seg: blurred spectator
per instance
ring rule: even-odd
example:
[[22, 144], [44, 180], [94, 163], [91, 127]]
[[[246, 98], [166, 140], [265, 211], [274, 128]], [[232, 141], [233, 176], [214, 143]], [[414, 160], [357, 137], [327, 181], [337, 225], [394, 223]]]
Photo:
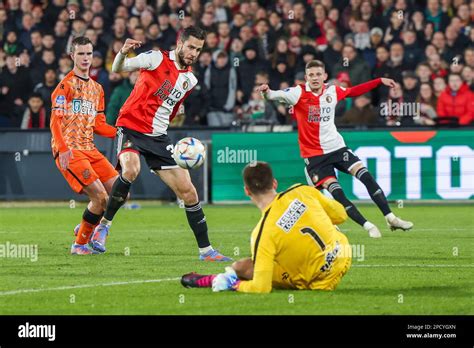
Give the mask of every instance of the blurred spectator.
[[213, 61], [204, 73], [204, 84], [205, 84], [209, 94], [209, 111], [207, 115], [209, 126], [230, 126], [234, 118], [233, 109], [236, 103], [237, 81], [237, 73], [234, 67], [229, 64], [227, 52], [223, 51], [217, 51], [213, 57]]
[[435, 53], [431, 54], [428, 58], [428, 63], [433, 72], [432, 77], [433, 80], [436, 77], [445, 77], [448, 73], [447, 69], [446, 68], [446, 63], [442, 61], [439, 55], [440, 54]]
[[423, 51], [417, 39], [416, 32], [413, 30], [408, 30], [402, 33], [404, 48], [404, 57], [403, 59], [405, 63], [405, 67], [410, 70], [415, 70], [417, 65], [422, 60]]
[[403, 77], [403, 96], [404, 102], [414, 103], [415, 102], [418, 95], [418, 81], [417, 77], [413, 71], [404, 71], [402, 75]]
[[227, 51], [228, 53], [231, 47], [232, 39], [230, 35], [230, 27], [228, 23], [226, 22], [219, 22], [218, 25], [218, 49]]
[[57, 69], [57, 62], [54, 50], [50, 49], [44, 49], [39, 60], [32, 62], [32, 69], [30, 74], [33, 85], [34, 86], [43, 81], [44, 74], [47, 68]]
[[22, 120], [21, 125], [21, 129], [44, 128], [49, 128], [48, 118], [46, 110], [44, 106], [43, 100], [41, 95], [37, 93], [33, 93], [28, 99], [28, 105], [24, 111]]
[[24, 47], [18, 40], [18, 36], [16, 32], [12, 30], [13, 31], [8, 31], [6, 35], [6, 39], [4, 44], [3, 47], [4, 50], [7, 55], [18, 55], [23, 51]]
[[257, 45], [255, 41], [250, 41], [244, 45], [244, 50], [245, 60], [241, 62], [238, 68], [239, 86], [240, 91], [237, 96], [238, 101], [241, 103], [246, 103], [248, 100], [253, 89], [256, 73], [262, 71], [268, 71], [267, 65], [264, 60], [260, 59], [257, 54], [258, 50]]
[[276, 63], [276, 67], [271, 70], [270, 77], [270, 82], [269, 87], [274, 90], [279, 90], [282, 83], [287, 83], [288, 85], [292, 84], [294, 75], [292, 71], [288, 66], [288, 64], [285, 59], [280, 58]]
[[350, 77], [351, 83], [355, 85], [368, 81], [370, 78], [370, 69], [367, 64], [358, 54], [356, 50], [353, 46], [349, 45], [345, 45], [342, 50], [342, 56], [340, 61], [336, 64], [335, 64], [332, 72], [332, 76], [337, 76], [338, 72], [344, 71], [348, 72]]
[[14, 56], [8, 56], [6, 59], [6, 69], [3, 70], [0, 75], [0, 113], [10, 119], [10, 125], [13, 127], [19, 127], [21, 123], [21, 116], [27, 100], [27, 96], [31, 93], [32, 85], [30, 77], [27, 68], [19, 65], [18, 57]]
[[443, 12], [440, 6], [439, 0], [427, 0], [427, 7], [425, 10], [425, 17], [427, 21], [433, 23], [435, 31], [444, 31], [449, 23], [449, 18], [447, 14]]
[[255, 25], [256, 40], [258, 45], [258, 53], [259, 57], [265, 59], [269, 58], [271, 52], [273, 52], [275, 45], [275, 39], [269, 31], [269, 26], [266, 19], [259, 19]]
[[464, 66], [461, 74], [463, 81], [468, 85], [471, 92], [474, 92], [474, 70], [469, 66]]
[[438, 117], [447, 119], [452, 118], [457, 119], [457, 122], [461, 125], [469, 125], [474, 119], [474, 96], [465, 83], [464, 84], [461, 77], [459, 74], [451, 73], [448, 77], [448, 87], [441, 94], [438, 99], [437, 109]]
[[114, 126], [118, 117], [119, 111], [131, 93], [139, 75], [139, 71], [135, 71], [130, 73], [128, 78], [124, 79], [122, 83], [114, 89], [114, 90], [107, 105], [106, 116], [107, 123]]
[[277, 40], [274, 51], [271, 55], [269, 61], [270, 59], [272, 69], [276, 69], [277, 61], [285, 60], [289, 67], [291, 68], [295, 67], [296, 63], [296, 58], [298, 57], [294, 53], [289, 51], [288, 46], [286, 39], [281, 38]]
[[447, 87], [445, 79], [442, 77], [436, 77], [433, 81], [433, 87], [434, 93], [436, 98], [439, 98], [441, 94], [446, 88]]
[[[337, 119], [343, 116], [345, 112], [351, 109], [352, 103], [353, 102], [352, 98], [345, 98], [337, 103], [335, 111], [336, 120], [338, 123]], [[344, 88], [348, 88], [352, 86], [350, 78], [348, 73], [346, 72], [340, 72], [336, 77], [334, 84]]]
[[420, 113], [419, 117], [415, 117], [414, 120], [417, 124], [430, 126], [435, 124], [435, 121], [437, 117], [436, 109], [437, 105], [437, 99], [433, 92], [433, 90], [430, 83], [424, 82], [420, 84], [420, 90], [418, 95], [416, 101], [420, 106]]
[[277, 113], [273, 104], [262, 97], [261, 93], [257, 90], [258, 86], [255, 86], [253, 90], [250, 98], [248, 103], [244, 104], [242, 108], [242, 119], [246, 121], [264, 121], [273, 124], [277, 123]]
[[106, 105], [110, 96], [110, 86], [109, 81], [108, 74], [104, 67], [104, 60], [102, 54], [97, 51], [93, 52], [92, 64], [89, 73], [91, 79], [97, 82], [103, 87], [105, 98]]
[[371, 98], [367, 95], [362, 95], [355, 98], [354, 101], [354, 106], [350, 110], [346, 111], [342, 117], [338, 121], [338, 125], [349, 125], [354, 126], [358, 128], [364, 128], [369, 125], [377, 125], [379, 121], [378, 113], [371, 103]]
[[432, 71], [428, 63], [423, 62], [423, 63], [418, 64], [417, 68], [416, 69], [416, 74], [420, 81], [420, 83], [427, 83], [433, 80], [431, 79], [432, 75]]
[[64, 54], [63, 54], [59, 60], [58, 73], [58, 79], [61, 80], [65, 77], [65, 75], [69, 73], [72, 70], [73, 66], [72, 60], [70, 59], [68, 55]]
[[49, 118], [51, 114], [51, 95], [57, 85], [59, 81], [57, 78], [56, 70], [53, 68], [47, 68], [44, 74], [43, 82], [37, 84], [34, 88], [34, 93], [40, 95], [43, 101], [46, 112], [47, 118], [47, 123], [49, 126]]

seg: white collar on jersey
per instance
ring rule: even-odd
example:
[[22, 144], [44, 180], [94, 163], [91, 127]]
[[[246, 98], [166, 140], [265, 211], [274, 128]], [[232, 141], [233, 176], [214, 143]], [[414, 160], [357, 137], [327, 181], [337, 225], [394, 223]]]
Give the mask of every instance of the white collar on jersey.
[[169, 58], [174, 61], [176, 61], [176, 55], [175, 50], [171, 50], [173, 51], [169, 51]]
[[[306, 92], [312, 92], [308, 82], [305, 83], [305, 88]], [[322, 91], [320, 95], [322, 95], [327, 87], [326, 83], [325, 85], [324, 83], [323, 86]], [[314, 95], [318, 95], [317, 94], [313, 92]]]

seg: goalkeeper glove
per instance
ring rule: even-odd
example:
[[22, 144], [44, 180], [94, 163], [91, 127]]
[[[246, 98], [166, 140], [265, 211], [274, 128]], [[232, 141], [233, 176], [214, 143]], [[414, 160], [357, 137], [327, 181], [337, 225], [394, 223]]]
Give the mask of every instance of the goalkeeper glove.
[[240, 281], [237, 276], [235, 272], [231, 267], [227, 267], [225, 273], [218, 274], [213, 280], [212, 283], [212, 288], [214, 292], [224, 291], [227, 290], [231, 290], [235, 291], [237, 288]]

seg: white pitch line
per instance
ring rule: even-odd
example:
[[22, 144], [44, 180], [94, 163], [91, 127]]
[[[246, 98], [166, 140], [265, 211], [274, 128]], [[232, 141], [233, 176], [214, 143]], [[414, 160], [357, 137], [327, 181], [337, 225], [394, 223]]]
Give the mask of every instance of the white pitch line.
[[[371, 264], [373, 265], [367, 264], [355, 264], [353, 263], [351, 267], [370, 268], [385, 268], [383, 267], [392, 268], [401, 268], [405, 267], [410, 268], [410, 267], [423, 268], [474, 268], [473, 264], [460, 265], [446, 264], [435, 265], [429, 264], [387, 264]], [[353, 262], [355, 262], [354, 259]]]
[[21, 294], [26, 293], [35, 293], [51, 291], [57, 291], [77, 289], [85, 288], [102, 287], [113, 286], [134, 284], [155, 283], [171, 281], [176, 281], [182, 278], [176, 278], [153, 279], [145, 280], [126, 281], [118, 282], [111, 282], [99, 284], [87, 284], [70, 286], [66, 286], [51, 288], [26, 289], [20, 289], [16, 290], [4, 291], [0, 292], [0, 296], [13, 295]]

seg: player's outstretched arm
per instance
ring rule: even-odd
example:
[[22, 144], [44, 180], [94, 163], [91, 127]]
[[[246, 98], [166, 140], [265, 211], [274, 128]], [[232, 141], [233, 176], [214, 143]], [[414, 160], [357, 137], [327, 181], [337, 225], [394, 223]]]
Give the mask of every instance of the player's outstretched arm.
[[[393, 88], [396, 86], [396, 82], [392, 79], [386, 78], [376, 78], [378, 79], [371, 80], [367, 82], [357, 85], [347, 89], [344, 97], [356, 97], [364, 94], [367, 93], [376, 88], [382, 84], [391, 88]], [[338, 100], [340, 99], [339, 97]]]
[[142, 43], [139, 41], [131, 39], [127, 39], [124, 45], [116, 56], [112, 65], [112, 71], [116, 73], [123, 72], [121, 71], [130, 72], [135, 71], [141, 69], [153, 70], [157, 68], [160, 64], [162, 60], [162, 55], [160, 51], [149, 51], [145, 53], [140, 54], [136, 57], [132, 58], [128, 58], [126, 57], [129, 52], [134, 49], [140, 47]]
[[261, 93], [263, 97], [267, 100], [279, 101], [291, 105], [295, 105], [298, 101], [302, 93], [300, 86], [288, 88], [284, 90], [280, 90], [276, 91], [271, 90], [267, 84], [263, 84], [256, 89]]

